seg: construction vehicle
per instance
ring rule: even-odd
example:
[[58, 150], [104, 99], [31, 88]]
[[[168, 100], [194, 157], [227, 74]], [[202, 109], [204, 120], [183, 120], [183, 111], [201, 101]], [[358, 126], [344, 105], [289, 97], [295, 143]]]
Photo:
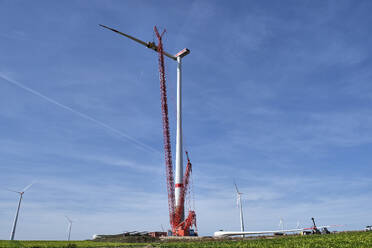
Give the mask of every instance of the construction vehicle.
[[312, 230], [312, 234], [321, 234], [321, 232], [317, 227], [315, 221], [315, 220], [312, 216], [311, 220], [312, 218], [313, 225]]

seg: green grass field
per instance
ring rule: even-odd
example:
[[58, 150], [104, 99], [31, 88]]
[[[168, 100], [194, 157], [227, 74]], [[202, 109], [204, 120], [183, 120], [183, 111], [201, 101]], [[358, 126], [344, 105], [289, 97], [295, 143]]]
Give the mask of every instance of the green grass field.
[[239, 240], [217, 241], [194, 241], [184, 242], [180, 241], [176, 242], [147, 243], [119, 243], [105, 242], [83, 241], [73, 241], [69, 243], [65, 241], [0, 241], [0, 248], [59, 248], [76, 247], [83, 248], [98, 247], [102, 248], [109, 247], [162, 247], [166, 248], [171, 247], [179, 248], [188, 247], [212, 247], [231, 248], [235, 247], [260, 248], [342, 248], [368, 248], [372, 247], [372, 232], [348, 232], [350, 233], [345, 233], [326, 235], [294, 236], [281, 237], [272, 239]]
[[64, 241], [0, 241], [0, 248], [96, 248], [127, 247], [125, 248], [134, 247], [144, 247], [149, 244], [139, 243], [120, 243], [106, 242], [84, 241], [70, 241], [72, 242]]

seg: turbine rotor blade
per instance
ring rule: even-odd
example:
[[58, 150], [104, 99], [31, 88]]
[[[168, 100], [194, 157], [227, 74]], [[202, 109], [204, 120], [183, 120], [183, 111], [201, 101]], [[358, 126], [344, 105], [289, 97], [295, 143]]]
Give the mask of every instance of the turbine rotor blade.
[[4, 189], [4, 190], [17, 193], [21, 194], [21, 192], [9, 189], [5, 188]]
[[237, 194], [241, 194], [238, 189], [237, 185], [236, 184], [234, 180], [234, 184], [236, 189]]
[[68, 222], [72, 223], [72, 221], [69, 217], [65, 215], [65, 217], [68, 221]]
[[23, 193], [27, 191], [34, 183], [35, 182], [32, 183], [24, 188], [21, 192], [23, 192]]
[[[158, 52], [158, 47], [154, 44], [156, 43], [150, 42], [145, 42], [139, 39], [132, 36], [119, 31], [113, 28], [111, 28], [107, 26], [100, 24], [98, 25], [100, 26], [107, 29], [119, 34], [128, 38], [132, 40], [145, 46], [150, 49], [154, 50], [154, 51]], [[163, 54], [168, 57], [174, 60], [177, 60], [177, 57], [168, 53], [169, 52], [163, 51]]]
[[149, 44], [141, 40], [129, 35], [124, 33], [117, 30], [101, 24], [98, 25], [102, 27], [110, 30], [124, 36], [145, 46], [148, 47]]

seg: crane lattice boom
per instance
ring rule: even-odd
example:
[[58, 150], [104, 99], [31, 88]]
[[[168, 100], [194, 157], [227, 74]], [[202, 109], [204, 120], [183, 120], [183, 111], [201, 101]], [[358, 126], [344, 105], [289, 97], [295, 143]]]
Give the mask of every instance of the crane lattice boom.
[[159, 55], [158, 57], [159, 63], [159, 73], [160, 85], [161, 103], [162, 117], [163, 131], [164, 145], [165, 155], [166, 175], [167, 181], [168, 201], [170, 220], [171, 227], [174, 225], [175, 201], [174, 178], [173, 171], [172, 158], [170, 138], [169, 124], [168, 113], [167, 94], [165, 72], [165, 66], [164, 61], [162, 40], [162, 36], [164, 32], [160, 35], [156, 27], [154, 27], [154, 30], [159, 42], [157, 50]]

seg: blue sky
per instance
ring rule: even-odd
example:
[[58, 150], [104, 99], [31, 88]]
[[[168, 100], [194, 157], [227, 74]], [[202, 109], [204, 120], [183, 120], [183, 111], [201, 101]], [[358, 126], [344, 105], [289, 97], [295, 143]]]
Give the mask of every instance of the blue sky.
[[[173, 54], [186, 47], [192, 51], [183, 61], [184, 119], [184, 140], [193, 164], [193, 185], [199, 233], [207, 236], [218, 230], [238, 230], [240, 224], [233, 183], [234, 179], [243, 193], [244, 212], [247, 230], [265, 230], [277, 228], [281, 217], [286, 227], [295, 227], [298, 220], [304, 226], [310, 226], [310, 217], [315, 217], [319, 224], [345, 224], [344, 229], [360, 229], [372, 222], [370, 207], [372, 203], [371, 161], [372, 137], [371, 34], [370, 30], [372, 2], [366, 1], [178, 1], [0, 1], [0, 188], [21, 189], [34, 180], [36, 184], [25, 194], [16, 235], [16, 239], [65, 239], [67, 227], [66, 214], [73, 220], [72, 239], [86, 239], [97, 233], [117, 233], [127, 230], [157, 230], [169, 226], [163, 150], [157, 58], [155, 53], [98, 26], [99, 22], [148, 41], [154, 40], [153, 25], [167, 29], [165, 49]], [[0, 190], [0, 239], [8, 239], [18, 199], [16, 193]], [[167, 72], [173, 147], [175, 138], [176, 64], [167, 59]]]

